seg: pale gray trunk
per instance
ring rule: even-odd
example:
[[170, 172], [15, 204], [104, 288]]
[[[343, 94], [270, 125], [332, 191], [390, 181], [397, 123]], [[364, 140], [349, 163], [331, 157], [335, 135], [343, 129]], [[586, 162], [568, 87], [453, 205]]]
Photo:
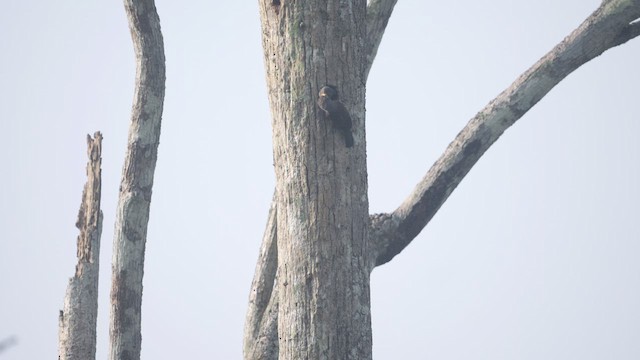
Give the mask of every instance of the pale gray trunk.
[[[371, 357], [371, 342], [369, 276], [372, 265], [367, 250], [368, 209], [364, 125], [365, 1], [329, 1], [321, 5], [316, 1], [292, 2], [260, 1], [260, 9], [263, 26], [263, 41], [268, 88], [272, 117], [276, 181], [278, 279], [275, 283], [278, 296], [278, 354], [280, 359], [366, 359]], [[346, 148], [341, 133], [332, 128], [331, 123], [322, 117], [316, 106], [318, 90], [327, 83], [335, 85], [352, 116], [356, 142], [354, 148]]]
[[100, 238], [102, 227], [102, 213], [100, 209], [101, 193], [101, 157], [102, 135], [96, 131], [93, 139], [87, 134], [88, 155], [89, 159], [87, 166], [87, 181], [84, 188], [76, 226], [80, 231], [77, 241], [77, 254], [78, 260], [74, 277], [70, 279], [64, 301], [64, 306], [59, 315], [59, 360], [88, 360], [95, 359], [96, 345], [96, 332], [98, 300]]
[[125, 0], [124, 2], [133, 41], [136, 59], [136, 82], [127, 150], [120, 188], [119, 199], [116, 216], [113, 250], [110, 325], [110, 359], [117, 359], [136, 360], [140, 358], [141, 344], [141, 310], [144, 257], [154, 172], [156, 164], [165, 89], [165, 62], [163, 40], [160, 28], [159, 19], [153, 0]]

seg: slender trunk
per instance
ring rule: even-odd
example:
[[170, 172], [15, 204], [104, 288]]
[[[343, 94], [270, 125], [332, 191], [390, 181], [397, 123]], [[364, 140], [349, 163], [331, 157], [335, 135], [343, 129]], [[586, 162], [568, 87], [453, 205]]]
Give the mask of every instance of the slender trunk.
[[88, 360], [95, 359], [96, 345], [96, 327], [97, 321], [100, 239], [102, 227], [102, 213], [100, 209], [101, 191], [101, 157], [102, 135], [96, 131], [93, 139], [87, 134], [88, 155], [89, 159], [87, 166], [87, 181], [84, 187], [81, 204], [76, 225], [80, 231], [77, 241], [77, 253], [78, 261], [74, 277], [70, 279], [64, 301], [64, 306], [59, 315], [59, 360]]
[[156, 164], [165, 89], [165, 62], [163, 40], [160, 28], [159, 19], [153, 0], [124, 0], [125, 7], [133, 40], [136, 59], [136, 82], [127, 150], [121, 183], [116, 218], [113, 249], [110, 327], [110, 359], [136, 360], [140, 358], [141, 344], [141, 316], [142, 284], [145, 248], [154, 173]]

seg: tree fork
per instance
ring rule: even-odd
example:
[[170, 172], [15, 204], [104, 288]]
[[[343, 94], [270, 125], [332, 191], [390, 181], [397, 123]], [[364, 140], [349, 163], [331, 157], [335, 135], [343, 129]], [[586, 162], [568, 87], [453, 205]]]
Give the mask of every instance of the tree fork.
[[[479, 158], [506, 129], [514, 123], [554, 86], [572, 71], [610, 48], [624, 43], [640, 34], [640, 0], [605, 0], [597, 10], [577, 29], [553, 50], [526, 72], [510, 87], [471, 120], [401, 206], [392, 213], [371, 215], [368, 245], [374, 267], [389, 261], [406, 247], [425, 226]], [[258, 359], [261, 350], [269, 349], [267, 359], [277, 359], [278, 344], [271, 334], [278, 331], [273, 320], [273, 309], [278, 307], [278, 275], [275, 271], [267, 271], [278, 261], [276, 256], [260, 256], [251, 292], [258, 290], [262, 300], [250, 302], [245, 334], [245, 359]], [[367, 9], [367, 23], [365, 79], [370, 69], [396, 0], [370, 0]], [[280, 40], [269, 31], [276, 31], [276, 18], [269, 16], [267, 4], [260, 1], [267, 75], [270, 97], [285, 93], [280, 89], [273, 92], [272, 75], [287, 63], [276, 63], [277, 47], [269, 47], [269, 43]], [[271, 220], [272, 210], [263, 242], [262, 253], [274, 243], [280, 241], [280, 228], [288, 223], [279, 221], [275, 223]], [[279, 114], [271, 101], [274, 124], [274, 150], [276, 142], [275, 119]], [[258, 287], [254, 284], [275, 284], [272, 290]], [[275, 198], [271, 208], [282, 206], [282, 202]], [[255, 350], [249, 356], [246, 349]], [[548, 80], [540, 82], [540, 75]], [[554, 80], [548, 81], [550, 75]]]

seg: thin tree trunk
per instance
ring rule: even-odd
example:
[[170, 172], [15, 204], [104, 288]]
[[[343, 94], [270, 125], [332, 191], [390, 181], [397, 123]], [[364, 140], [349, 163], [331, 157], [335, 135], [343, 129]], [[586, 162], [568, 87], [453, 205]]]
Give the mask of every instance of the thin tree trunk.
[[87, 181], [84, 188], [76, 226], [80, 231], [77, 241], [77, 254], [78, 260], [74, 277], [70, 279], [64, 301], [64, 306], [59, 315], [59, 360], [88, 360], [95, 359], [96, 345], [96, 333], [98, 298], [100, 240], [102, 226], [102, 213], [100, 209], [101, 193], [101, 158], [102, 136], [100, 132], [96, 132], [93, 139], [87, 134], [88, 155], [89, 159], [87, 166]]
[[163, 41], [157, 12], [153, 0], [124, 0], [133, 41], [136, 58], [136, 81], [127, 152], [122, 177], [116, 218], [113, 248], [110, 325], [110, 359], [136, 360], [140, 358], [141, 344], [141, 306], [145, 248], [154, 174], [156, 164], [165, 89], [165, 61]]

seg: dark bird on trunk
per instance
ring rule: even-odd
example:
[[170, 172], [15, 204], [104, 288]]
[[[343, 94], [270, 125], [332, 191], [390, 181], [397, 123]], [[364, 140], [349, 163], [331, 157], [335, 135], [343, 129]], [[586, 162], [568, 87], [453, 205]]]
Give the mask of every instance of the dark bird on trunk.
[[332, 121], [333, 127], [337, 129], [343, 133], [345, 140], [346, 147], [352, 147], [354, 144], [354, 139], [351, 131], [352, 125], [352, 121], [349, 113], [343, 103], [339, 101], [337, 89], [329, 84], [320, 89], [318, 101], [317, 102], [318, 106], [331, 121]]

